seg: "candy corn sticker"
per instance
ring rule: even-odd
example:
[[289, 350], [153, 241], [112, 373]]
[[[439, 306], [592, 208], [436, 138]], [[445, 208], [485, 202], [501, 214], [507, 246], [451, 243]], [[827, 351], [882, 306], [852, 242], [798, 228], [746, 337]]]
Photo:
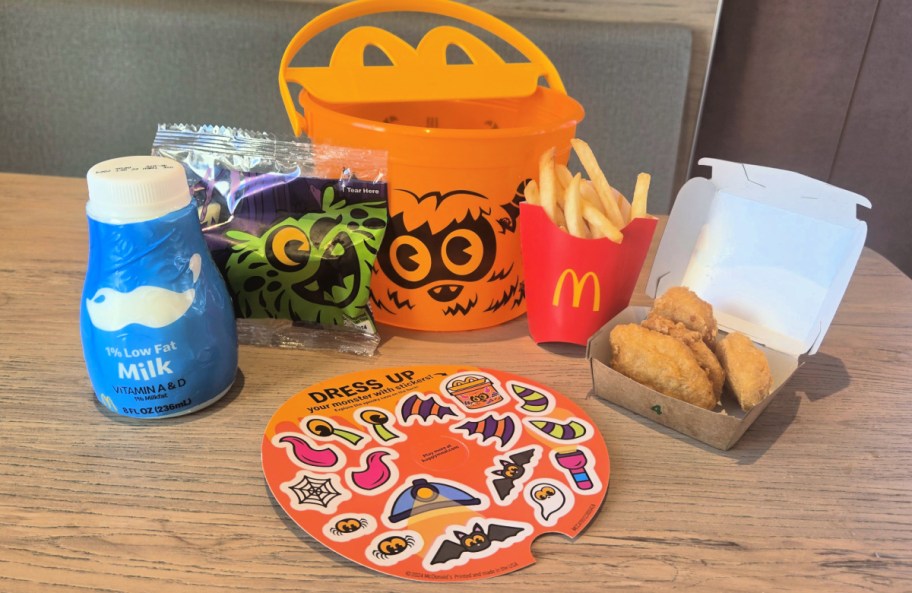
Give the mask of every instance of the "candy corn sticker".
[[465, 366], [420, 366], [366, 371], [339, 377], [306, 388], [282, 405], [268, 424], [262, 442], [262, 466], [273, 497], [300, 528], [338, 554], [383, 574], [419, 581], [462, 581], [488, 578], [518, 570], [533, 563], [532, 544], [539, 535], [556, 532], [575, 538], [596, 516], [606, 494], [610, 469], [608, 451], [596, 426], [575, 403], [544, 385], [504, 372]]

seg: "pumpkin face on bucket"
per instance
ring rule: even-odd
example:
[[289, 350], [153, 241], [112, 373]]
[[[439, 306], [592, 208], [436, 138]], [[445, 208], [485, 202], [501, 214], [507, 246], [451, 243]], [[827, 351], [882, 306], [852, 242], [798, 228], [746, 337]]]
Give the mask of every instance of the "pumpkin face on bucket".
[[488, 196], [469, 190], [436, 191], [419, 194], [406, 189], [396, 188], [390, 200], [387, 234], [376, 261], [371, 291], [375, 317], [381, 322], [409, 327], [419, 318], [427, 328], [459, 330], [488, 326], [517, 316], [524, 311], [524, 287], [516, 238], [517, 221], [524, 183], [514, 193], [503, 196]]

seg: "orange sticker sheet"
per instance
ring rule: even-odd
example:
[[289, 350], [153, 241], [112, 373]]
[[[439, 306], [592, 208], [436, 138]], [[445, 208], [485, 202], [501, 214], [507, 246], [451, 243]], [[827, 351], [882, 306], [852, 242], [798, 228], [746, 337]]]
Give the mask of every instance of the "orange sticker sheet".
[[608, 450], [594, 423], [571, 400], [538, 383], [504, 372], [467, 366], [419, 366], [364, 371], [327, 380], [303, 390], [280, 407], [269, 422], [262, 443], [262, 464], [270, 491], [288, 515], [313, 538], [348, 559], [385, 574], [420, 581], [460, 581], [488, 578], [517, 570], [533, 563], [531, 545], [540, 534], [556, 532], [575, 538], [595, 516], [606, 495], [610, 470]]

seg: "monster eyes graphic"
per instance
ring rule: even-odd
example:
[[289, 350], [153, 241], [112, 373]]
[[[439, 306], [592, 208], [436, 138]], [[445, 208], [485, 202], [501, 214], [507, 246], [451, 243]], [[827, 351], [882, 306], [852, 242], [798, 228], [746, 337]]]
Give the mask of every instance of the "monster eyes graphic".
[[278, 227], [269, 234], [265, 246], [265, 252], [268, 260], [275, 268], [285, 271], [292, 271], [302, 268], [307, 265], [311, 251], [311, 246], [309, 238], [301, 228], [291, 225], [284, 225]]
[[[278, 226], [267, 236], [265, 243], [265, 253], [268, 260], [276, 269], [288, 272], [300, 270], [306, 267], [314, 250], [311, 244], [311, 240], [301, 227], [292, 224]], [[339, 233], [329, 241], [323, 240], [323, 248], [320, 257], [325, 260], [339, 260], [354, 248], [351, 237], [344, 231]], [[316, 222], [311, 232], [315, 234], [319, 231], [321, 227], [334, 226], [338, 225], [338, 220], [324, 218]]]
[[441, 249], [444, 264], [451, 273], [461, 276], [467, 276], [478, 270], [484, 258], [484, 245], [480, 236], [471, 230], [465, 229], [455, 229], [444, 238]]
[[421, 194], [397, 187], [389, 203], [389, 224], [385, 240], [378, 254], [374, 270], [376, 283], [371, 293], [376, 313], [381, 321], [388, 313], [410, 325], [414, 319], [421, 319], [421, 328], [436, 324], [448, 327], [454, 317], [466, 320], [472, 328], [489, 316], [511, 318], [508, 310], [521, 310], [525, 299], [519, 265], [514, 266], [519, 258], [517, 231], [518, 204], [522, 201], [522, 182], [515, 192], [500, 192], [492, 197], [464, 189], [445, 192], [432, 191]]
[[418, 238], [406, 234], [395, 238], [391, 243], [390, 250], [393, 255], [389, 260], [389, 265], [397, 276], [401, 283], [420, 283], [427, 278], [431, 270], [431, 255], [427, 246]]
[[473, 217], [469, 214], [461, 220], [452, 222], [436, 232], [426, 223], [411, 231], [405, 229], [402, 215], [394, 216], [390, 221], [390, 226], [394, 231], [388, 249], [381, 250], [378, 256], [378, 262], [383, 271], [400, 286], [407, 288], [416, 288], [437, 283], [442, 283], [428, 291], [433, 299], [444, 302], [456, 299], [463, 286], [448, 284], [458, 282], [470, 282], [484, 278], [491, 268], [495, 255], [493, 247], [495, 240], [493, 228], [483, 216]]

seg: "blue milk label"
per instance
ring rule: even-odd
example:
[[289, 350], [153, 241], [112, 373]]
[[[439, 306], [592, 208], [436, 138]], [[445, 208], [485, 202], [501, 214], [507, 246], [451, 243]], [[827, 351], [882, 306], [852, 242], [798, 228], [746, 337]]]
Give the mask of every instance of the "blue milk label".
[[89, 218], [90, 238], [89, 264], [83, 294], [81, 324], [84, 353], [90, 378], [98, 398], [106, 407], [119, 414], [137, 417], [158, 417], [186, 413], [210, 403], [225, 393], [233, 383], [237, 366], [237, 341], [233, 308], [222, 278], [213, 263], [202, 238], [194, 207], [188, 207], [155, 220], [121, 225], [102, 223]]

